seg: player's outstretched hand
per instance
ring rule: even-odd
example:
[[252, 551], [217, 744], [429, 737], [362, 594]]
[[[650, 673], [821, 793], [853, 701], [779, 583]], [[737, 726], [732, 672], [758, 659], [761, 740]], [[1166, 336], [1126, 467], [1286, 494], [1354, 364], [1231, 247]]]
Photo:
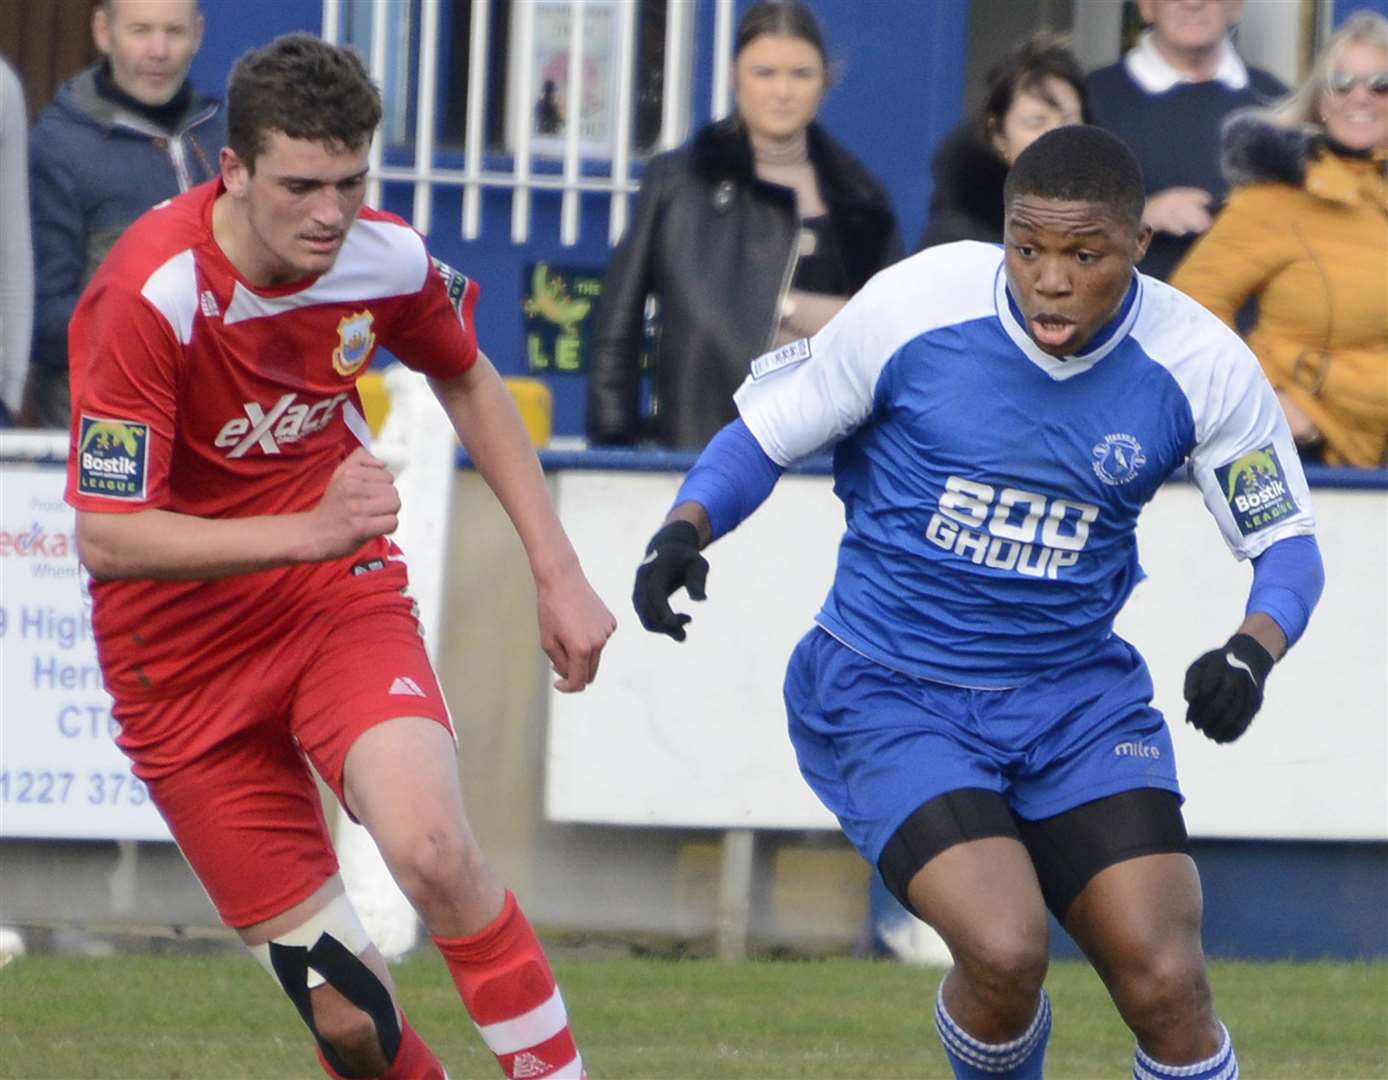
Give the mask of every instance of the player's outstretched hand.
[[1274, 662], [1273, 657], [1254, 637], [1238, 632], [1224, 646], [1201, 655], [1188, 669], [1184, 686], [1184, 695], [1188, 703], [1187, 721], [1216, 743], [1232, 742], [1243, 734], [1262, 703], [1264, 685]]
[[617, 626], [614, 616], [592, 588], [575, 560], [571, 570], [537, 588], [541, 644], [558, 677], [554, 685], [561, 693], [579, 692], [595, 680], [603, 648]]
[[375, 457], [364, 448], [358, 446], [334, 471], [324, 492], [311, 514], [313, 537], [321, 559], [325, 560], [349, 555], [371, 538], [391, 533], [396, 529], [401, 502], [392, 477], [384, 461]]
[[685, 521], [673, 521], [662, 527], [648, 543], [645, 557], [637, 569], [633, 594], [633, 604], [642, 624], [648, 631], [666, 634], [681, 643], [686, 637], [685, 625], [692, 619], [690, 615], [672, 612], [668, 598], [682, 586], [692, 600], [704, 601], [708, 564], [699, 551], [699, 536], [695, 525]]

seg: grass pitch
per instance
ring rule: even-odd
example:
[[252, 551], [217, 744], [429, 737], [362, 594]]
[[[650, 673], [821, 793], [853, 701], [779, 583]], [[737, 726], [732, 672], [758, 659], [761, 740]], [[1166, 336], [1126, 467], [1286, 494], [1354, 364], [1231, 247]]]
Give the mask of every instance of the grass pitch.
[[[949, 1078], [930, 1020], [940, 971], [865, 960], [760, 961], [737, 965], [713, 961], [637, 958], [565, 959], [561, 953], [556, 965], [589, 1071], [596, 1080], [620, 1078], [796, 1078]], [[232, 952], [203, 955], [140, 955], [111, 958], [23, 956], [0, 970], [0, 1078], [321, 1078], [307, 1035], [288, 1001], [248, 955]], [[1221, 1014], [1234, 1032], [1243, 1075], [1257, 1079], [1388, 1078], [1388, 964], [1216, 964], [1213, 979]], [[1054, 964], [1048, 982], [1056, 1016], [1046, 1072], [1053, 1079], [1130, 1076], [1133, 1044], [1092, 971], [1078, 963]], [[399, 991], [412, 1020], [456, 1078], [500, 1076], [467, 1018], [439, 957], [426, 949], [395, 968]]]

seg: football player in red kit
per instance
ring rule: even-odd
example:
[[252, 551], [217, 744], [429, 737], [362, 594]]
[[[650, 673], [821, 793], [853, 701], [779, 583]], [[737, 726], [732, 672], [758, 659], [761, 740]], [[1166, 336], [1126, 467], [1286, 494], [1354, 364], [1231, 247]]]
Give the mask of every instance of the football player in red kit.
[[551, 969], [525, 916], [486, 865], [463, 812], [453, 729], [408, 596], [404, 555], [390, 540], [400, 503], [385, 463], [371, 455], [355, 381], [379, 345], [427, 376], [465, 447], [507, 511], [526, 549], [537, 589], [541, 639], [564, 692], [589, 684], [616, 621], [589, 585], [551, 505], [535, 455], [508, 391], [475, 340], [475, 284], [429, 257], [421, 237], [396, 217], [362, 207], [369, 144], [382, 112], [378, 94], [356, 54], [306, 35], [288, 35], [240, 59], [228, 85], [229, 146], [221, 151], [220, 178], [153, 209], [127, 231], [90, 284], [70, 326], [74, 421], [67, 496], [76, 509], [80, 554], [91, 575], [98, 654], [121, 727], [119, 739], [217, 908], [288, 994], [316, 1039], [323, 1069], [337, 1077], [443, 1078], [445, 1071], [395, 1003], [389, 971], [345, 897], [309, 764], [368, 830], [441, 951], [468, 1011], [508, 1077], [582, 1077], [583, 1067]]

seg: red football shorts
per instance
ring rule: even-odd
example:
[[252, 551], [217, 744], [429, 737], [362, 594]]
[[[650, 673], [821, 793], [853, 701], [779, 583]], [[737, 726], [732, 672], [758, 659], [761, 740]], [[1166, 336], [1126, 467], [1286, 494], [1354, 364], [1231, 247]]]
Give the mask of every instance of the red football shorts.
[[452, 725], [409, 598], [393, 591], [355, 596], [340, 607], [303, 618], [270, 647], [255, 650], [214, 668], [189, 692], [163, 699], [117, 700], [114, 712], [122, 727], [117, 742], [134, 763], [133, 772], [144, 781], [180, 847], [225, 923], [244, 928], [278, 915], [309, 896], [337, 871], [338, 865], [309, 762], [344, 804], [343, 772], [347, 754], [357, 737], [370, 727], [397, 717], [420, 716], [436, 720], [452, 733]]

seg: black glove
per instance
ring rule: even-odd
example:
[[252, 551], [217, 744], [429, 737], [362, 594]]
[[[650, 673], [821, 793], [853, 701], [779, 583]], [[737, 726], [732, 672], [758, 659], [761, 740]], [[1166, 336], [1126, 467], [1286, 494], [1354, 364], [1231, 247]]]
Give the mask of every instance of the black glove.
[[646, 555], [636, 572], [633, 603], [641, 623], [648, 631], [665, 634], [682, 643], [686, 635], [684, 627], [691, 619], [690, 615], [674, 613], [669, 606], [669, 597], [683, 585], [692, 600], [704, 600], [708, 563], [700, 554], [698, 532], [692, 523], [677, 520], [664, 526], [653, 536], [646, 549]]
[[1270, 653], [1251, 636], [1239, 633], [1231, 637], [1225, 645], [1202, 655], [1187, 670], [1183, 693], [1188, 703], [1187, 721], [1216, 743], [1232, 742], [1242, 735], [1262, 704], [1264, 683], [1275, 661]]

